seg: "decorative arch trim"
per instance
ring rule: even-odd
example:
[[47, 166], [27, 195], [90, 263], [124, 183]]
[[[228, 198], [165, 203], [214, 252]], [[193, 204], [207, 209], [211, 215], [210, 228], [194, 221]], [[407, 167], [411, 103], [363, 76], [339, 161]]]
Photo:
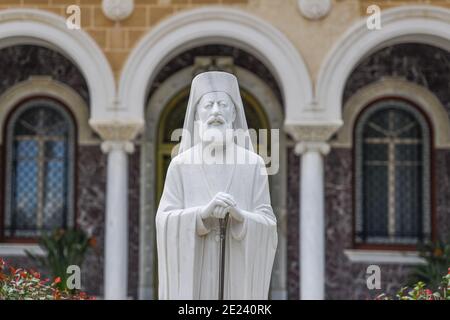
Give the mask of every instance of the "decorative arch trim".
[[84, 76], [88, 85], [90, 96], [90, 102], [91, 118], [96, 119], [100, 118], [107, 119], [116, 115], [110, 110], [116, 108], [115, 99], [116, 93], [114, 77], [112, 70], [105, 56], [94, 40], [84, 30], [71, 30], [67, 28], [65, 18], [43, 10], [25, 8], [9, 9], [0, 11], [0, 48], [22, 44], [40, 45], [62, 53], [76, 64]]
[[312, 85], [308, 70], [298, 51], [284, 34], [266, 22], [259, 18], [239, 10], [218, 6], [190, 10], [173, 16], [161, 23], [141, 40], [129, 56], [123, 70], [119, 84], [119, 101], [123, 106], [122, 114], [136, 121], [144, 119], [145, 100], [148, 85], [156, 75], [159, 67], [178, 54], [192, 47], [213, 43], [228, 44], [241, 47], [261, 60], [270, 70], [280, 84], [285, 104], [286, 116], [291, 122], [300, 121], [301, 117], [301, 111], [312, 103]]
[[346, 81], [351, 73], [361, 60], [378, 50], [384, 47], [407, 42], [415, 42], [433, 45], [450, 51], [450, 10], [441, 7], [421, 5], [401, 7], [382, 11], [382, 29], [374, 31], [368, 30], [365, 19], [361, 19], [358, 23], [348, 30], [329, 53], [320, 70], [315, 95], [318, 100], [319, 107], [332, 119], [342, 119], [342, 99]]
[[385, 78], [380, 81], [371, 84], [357, 91], [348, 101], [344, 107], [343, 113], [344, 125], [338, 132], [336, 141], [333, 142], [333, 146], [351, 148], [353, 145], [353, 131], [355, 127], [358, 116], [365, 107], [376, 100], [395, 97], [402, 98], [410, 101], [419, 107], [427, 116], [431, 123], [433, 135], [434, 147], [444, 149], [450, 148], [450, 122], [448, 113], [437, 97], [425, 87], [401, 79], [393, 78]]
[[[0, 128], [3, 128], [7, 117], [15, 106], [22, 101], [35, 96], [44, 96], [56, 99], [64, 104], [70, 110], [74, 117], [76, 122], [78, 135], [77, 139], [79, 144], [94, 144], [100, 142], [94, 137], [93, 132], [89, 126], [88, 122], [89, 116], [89, 111], [88, 107], [80, 95], [68, 86], [60, 82], [54, 80], [50, 77], [44, 76], [37, 76], [28, 78], [28, 80], [20, 82], [6, 90], [0, 97]], [[0, 130], [0, 141], [3, 141], [3, 131]]]

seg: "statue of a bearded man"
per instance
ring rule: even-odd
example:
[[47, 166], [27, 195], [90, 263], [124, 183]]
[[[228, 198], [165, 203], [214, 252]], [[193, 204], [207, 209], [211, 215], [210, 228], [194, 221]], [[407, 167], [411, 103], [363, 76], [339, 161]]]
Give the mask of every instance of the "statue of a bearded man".
[[[159, 283], [159, 299], [218, 299], [222, 289], [223, 299], [267, 299], [277, 242], [276, 219], [271, 206], [267, 173], [263, 159], [253, 151], [237, 80], [234, 75], [223, 72], [205, 72], [195, 77], [192, 83], [180, 147], [177, 155], [172, 160], [168, 169], [163, 193], [156, 217]], [[225, 250], [221, 247], [220, 226], [225, 220], [227, 230], [224, 237]]]

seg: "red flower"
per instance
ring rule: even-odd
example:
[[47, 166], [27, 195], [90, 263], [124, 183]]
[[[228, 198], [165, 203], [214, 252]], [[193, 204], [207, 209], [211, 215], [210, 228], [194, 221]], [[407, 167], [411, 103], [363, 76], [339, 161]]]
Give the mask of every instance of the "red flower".
[[39, 281], [40, 285], [45, 285], [49, 280], [50, 279], [46, 278], [45, 279], [40, 281], [40, 283]]
[[53, 284], [57, 284], [61, 282], [61, 278], [59, 277], [57, 277], [57, 279], [56, 277], [53, 283]]
[[94, 248], [95, 247], [96, 247], [97, 242], [96, 238], [92, 236], [93, 237], [89, 238], [89, 245]]
[[450, 268], [448, 268], [448, 275], [450, 275]]
[[54, 290], [53, 297], [55, 300], [60, 300], [61, 296], [61, 293], [60, 292], [56, 290], [55, 292]]
[[432, 295], [433, 293], [430, 289], [426, 289], [425, 292], [427, 295]]

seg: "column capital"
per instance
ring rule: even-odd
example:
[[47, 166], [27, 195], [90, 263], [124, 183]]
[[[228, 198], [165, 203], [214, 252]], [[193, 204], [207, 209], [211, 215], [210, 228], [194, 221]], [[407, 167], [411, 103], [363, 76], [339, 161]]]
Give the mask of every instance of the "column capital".
[[107, 120], [97, 120], [91, 119], [89, 122], [90, 126], [97, 132], [104, 141], [132, 141], [140, 133], [144, 126], [144, 122], [137, 120], [119, 120], [115, 119]]
[[302, 155], [307, 152], [318, 152], [325, 156], [326, 155], [330, 152], [330, 146], [328, 143], [324, 142], [304, 141], [303, 141], [296, 144], [294, 152], [298, 155]]
[[101, 149], [103, 153], [108, 153], [113, 150], [122, 150], [128, 153], [133, 153], [134, 151], [134, 143], [130, 141], [122, 140], [106, 140], [108, 141], [103, 141], [101, 144]]
[[342, 121], [333, 121], [321, 123], [309, 122], [291, 122], [287, 121], [284, 125], [284, 130], [293, 138], [295, 142], [327, 142], [338, 130], [342, 125]]

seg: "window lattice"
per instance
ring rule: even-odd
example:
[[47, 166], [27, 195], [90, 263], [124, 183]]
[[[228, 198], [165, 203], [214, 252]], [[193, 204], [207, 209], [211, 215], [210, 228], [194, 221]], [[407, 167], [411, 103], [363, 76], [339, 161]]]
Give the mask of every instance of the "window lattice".
[[73, 167], [73, 140], [74, 130], [73, 123], [68, 114], [55, 101], [44, 99], [36, 99], [21, 105], [12, 116], [8, 124], [6, 182], [6, 200], [4, 236], [16, 238], [35, 238], [45, 231], [50, 231], [57, 227], [65, 228], [73, 225], [72, 183]]
[[364, 113], [358, 122], [356, 132], [356, 243], [389, 244], [416, 244], [430, 237], [430, 213], [429, 162], [430, 152], [428, 124], [424, 118], [416, 109], [405, 102], [397, 100], [387, 100], [375, 104]]

